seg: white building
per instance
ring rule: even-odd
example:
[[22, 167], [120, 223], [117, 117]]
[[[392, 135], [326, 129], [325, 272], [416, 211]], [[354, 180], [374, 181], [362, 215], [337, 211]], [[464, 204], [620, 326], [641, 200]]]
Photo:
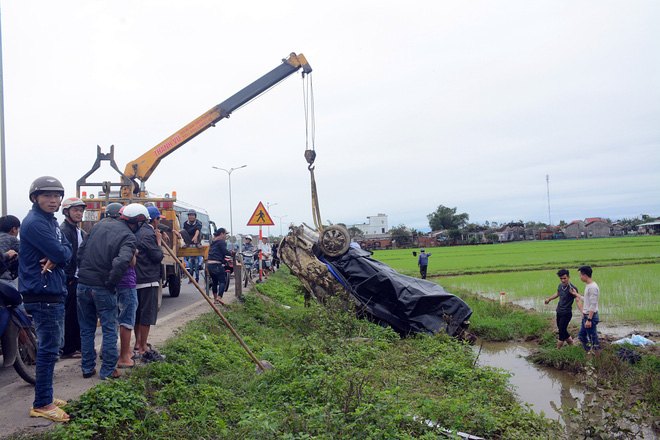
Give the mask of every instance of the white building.
[[375, 216], [369, 216], [366, 218], [370, 221], [367, 223], [351, 225], [347, 225], [348, 228], [352, 227], [356, 227], [362, 231], [364, 235], [385, 234], [389, 231], [388, 224], [387, 215], [380, 213]]

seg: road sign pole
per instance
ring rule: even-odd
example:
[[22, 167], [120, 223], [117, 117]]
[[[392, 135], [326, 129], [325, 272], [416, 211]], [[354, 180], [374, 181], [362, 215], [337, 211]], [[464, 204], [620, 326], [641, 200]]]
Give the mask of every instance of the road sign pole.
[[[262, 263], [263, 259], [262, 255], [262, 251], [259, 251], [259, 278], [261, 282], [262, 280]], [[259, 226], [259, 242], [261, 245], [262, 241], [262, 226]]]

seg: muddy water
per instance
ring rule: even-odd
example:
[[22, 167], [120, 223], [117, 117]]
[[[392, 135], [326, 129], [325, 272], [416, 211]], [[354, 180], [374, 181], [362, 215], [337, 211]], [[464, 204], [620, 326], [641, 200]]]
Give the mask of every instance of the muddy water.
[[[583, 387], [568, 373], [551, 368], [538, 366], [526, 360], [524, 356], [528, 355], [533, 345], [524, 343], [496, 342], [483, 342], [478, 361], [480, 365], [504, 369], [512, 374], [509, 381], [515, 387], [521, 401], [532, 405], [532, 409], [537, 413], [543, 412], [547, 418], [558, 420], [560, 415], [552, 408], [550, 402], [554, 402], [558, 407], [563, 405], [575, 408], [574, 398], [583, 398]], [[475, 352], [479, 352], [480, 340], [475, 345]]]
[[[512, 375], [509, 379], [510, 383], [514, 386], [521, 402], [530, 404], [533, 411], [537, 413], [543, 412], [548, 419], [558, 420], [563, 424], [559, 415], [552, 407], [550, 402], [554, 402], [558, 407], [564, 406], [576, 408], [575, 397], [581, 400], [584, 396], [582, 385], [571, 375], [565, 372], [551, 368], [538, 366], [524, 359], [535, 345], [526, 343], [494, 342], [477, 341], [474, 347], [475, 353], [479, 353], [478, 363], [482, 366], [488, 366], [507, 370]], [[658, 434], [648, 429], [644, 429], [644, 439], [656, 440], [660, 439]]]

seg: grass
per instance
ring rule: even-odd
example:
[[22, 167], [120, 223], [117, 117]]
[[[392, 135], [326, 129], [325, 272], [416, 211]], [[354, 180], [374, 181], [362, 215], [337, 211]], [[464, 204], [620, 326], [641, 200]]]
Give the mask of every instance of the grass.
[[[188, 326], [162, 348], [168, 363], [151, 364], [110, 383], [104, 383], [87, 392], [67, 408], [72, 418], [70, 423], [39, 435], [40, 439], [342, 439], [433, 439], [441, 437], [438, 430], [427, 425], [424, 420], [437, 422], [443, 427], [495, 439], [539, 438], [562, 438], [559, 425], [545, 420], [517, 402], [505, 375], [496, 369], [476, 367], [475, 356], [470, 347], [443, 335], [400, 338], [394, 331], [357, 319], [337, 305], [302, 307], [302, 286], [283, 269], [258, 287], [270, 300], [277, 317], [255, 295], [248, 295], [244, 304], [233, 305], [225, 311], [228, 319], [259, 359], [270, 360], [276, 368], [256, 375], [254, 364], [215, 315], [205, 315]], [[279, 320], [294, 331], [290, 334]]]
[[[660, 236], [643, 236], [599, 239], [516, 242], [492, 245], [442, 247], [426, 249], [433, 254], [429, 260], [428, 274], [440, 276], [510, 271], [535, 270], [546, 269], [551, 270], [561, 267], [576, 268], [585, 263], [595, 267], [655, 263], [660, 263]], [[418, 274], [417, 258], [412, 255], [413, 250], [409, 249], [375, 251], [374, 258], [384, 262], [399, 272], [414, 276]]]
[[[434, 280], [454, 293], [461, 290], [466, 290], [492, 299], [499, 298], [501, 292], [505, 292], [508, 301], [549, 313], [555, 312], [556, 302], [545, 305], [542, 301], [554, 293], [559, 283], [556, 274], [557, 269], [564, 268], [571, 270], [572, 282], [583, 292], [584, 284], [580, 282], [577, 269], [580, 265], [589, 264], [594, 268], [594, 277], [601, 289], [599, 313], [603, 322], [624, 324], [629, 323], [660, 324], [660, 298], [657, 294], [660, 290], [660, 236], [641, 237], [511, 243], [494, 245], [430, 248], [429, 275], [435, 275]], [[412, 250], [396, 250], [392, 251], [376, 251], [374, 257], [410, 275], [417, 275], [416, 259], [411, 254]]]

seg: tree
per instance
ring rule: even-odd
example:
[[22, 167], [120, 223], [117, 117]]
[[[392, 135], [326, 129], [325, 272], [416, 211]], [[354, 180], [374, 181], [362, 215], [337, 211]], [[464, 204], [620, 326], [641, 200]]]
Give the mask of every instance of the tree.
[[449, 238], [455, 243], [453, 244], [457, 244], [460, 239], [462, 238], [462, 234], [460, 230], [456, 229], [450, 229], [448, 233]]
[[354, 236], [362, 235], [363, 233], [361, 229], [354, 226], [348, 228], [349, 236], [352, 238], [356, 237]]
[[411, 239], [411, 233], [405, 225], [401, 224], [400, 225], [390, 230], [390, 233], [392, 237], [392, 240], [396, 241], [397, 245], [402, 245], [409, 242]]
[[466, 224], [469, 219], [469, 215], [466, 213], [456, 214], [457, 208], [448, 208], [443, 205], [439, 205], [435, 212], [427, 215], [427, 219], [432, 230], [455, 229], [460, 229]]
[[494, 233], [491, 233], [485, 236], [486, 239], [489, 240], [494, 243], [500, 240], [498, 234]]

